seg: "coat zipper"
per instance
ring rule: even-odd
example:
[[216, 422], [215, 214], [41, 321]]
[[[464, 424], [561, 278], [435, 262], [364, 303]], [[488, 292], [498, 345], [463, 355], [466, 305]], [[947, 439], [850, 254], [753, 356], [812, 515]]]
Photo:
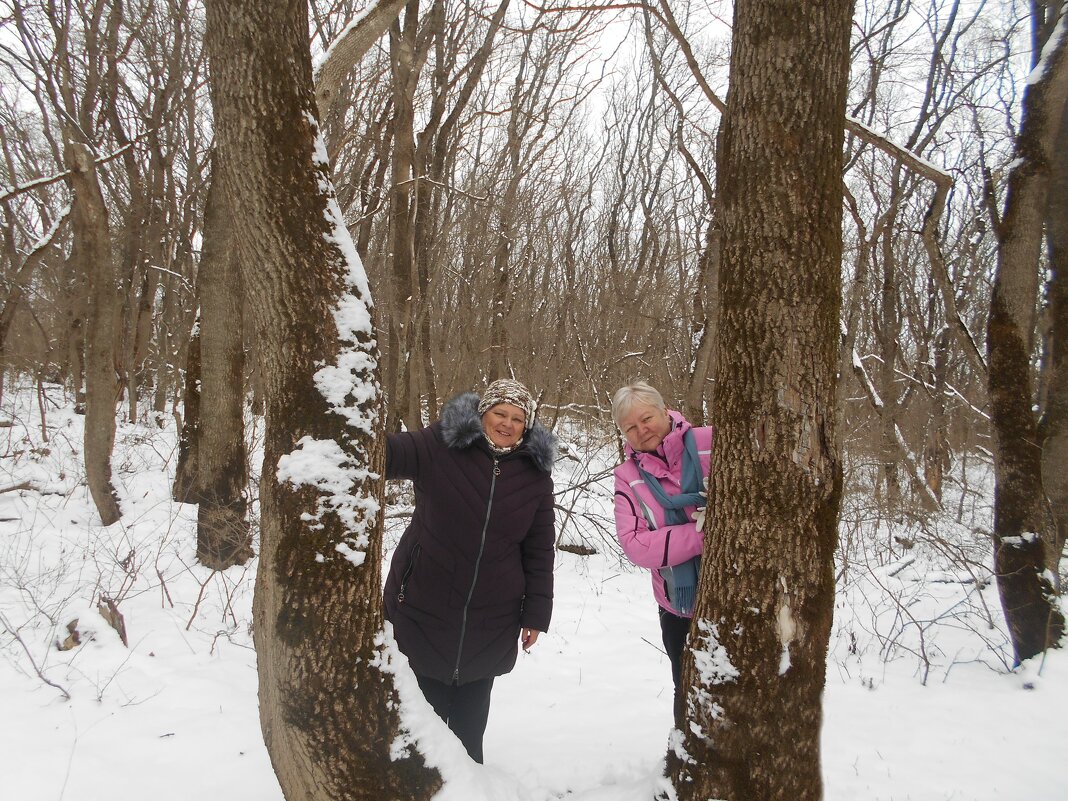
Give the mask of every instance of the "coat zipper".
[[399, 604], [405, 603], [405, 593], [407, 584], [414, 569], [416, 559], [421, 549], [421, 545], [417, 543], [414, 547], [410, 555], [406, 569], [402, 576], [399, 590], [397, 598]]
[[457, 657], [453, 675], [453, 684], [459, 684], [459, 672], [468, 616], [469, 605], [472, 599], [479, 572], [481, 560], [483, 555], [495, 488], [496, 478], [500, 474], [499, 459], [495, 456], [493, 460], [493, 468], [486, 515], [482, 531], [479, 549], [475, 565], [474, 573], [465, 604], [463, 610]]

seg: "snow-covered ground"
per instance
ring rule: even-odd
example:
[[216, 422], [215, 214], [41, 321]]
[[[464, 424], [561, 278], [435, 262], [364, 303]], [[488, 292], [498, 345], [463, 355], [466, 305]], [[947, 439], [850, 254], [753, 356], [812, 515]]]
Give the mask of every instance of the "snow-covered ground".
[[[109, 529], [100, 528], [86, 489], [80, 457], [82, 421], [52, 388], [45, 443], [36, 398], [7, 391], [0, 417], [0, 488], [0, 798], [24, 801], [118, 801], [212, 799], [267, 801], [282, 798], [260, 735], [250, 623], [255, 562], [217, 575], [195, 564], [195, 507], [172, 503], [168, 489], [175, 456], [174, 425], [121, 426], [113, 463], [125, 517]], [[1060, 761], [1068, 739], [1068, 654], [1061, 650], [1011, 673], [995, 587], [989, 580], [989, 476], [982, 468], [970, 473], [970, 489], [945, 518], [922, 528], [877, 518], [859, 501], [845, 503], [838, 605], [826, 677], [823, 765], [827, 801], [1006, 801], [1068, 798], [1068, 768]], [[448, 771], [447, 799], [613, 801], [649, 801], [658, 779], [671, 723], [670, 670], [659, 646], [659, 631], [647, 575], [624, 564], [605, 539], [611, 520], [610, 482], [602, 480], [560, 498], [565, 542], [595, 545], [595, 556], [558, 553], [554, 625], [510, 675], [497, 680], [482, 768], [459, 757]], [[558, 462], [557, 488], [584, 481], [612, 464], [612, 444], [568, 429], [569, 457]], [[97, 610], [101, 595], [115, 600], [125, 620], [128, 648]], [[68, 651], [56, 649], [74, 618], [83, 642]], [[390, 518], [387, 545], [398, 537], [404, 519]]]

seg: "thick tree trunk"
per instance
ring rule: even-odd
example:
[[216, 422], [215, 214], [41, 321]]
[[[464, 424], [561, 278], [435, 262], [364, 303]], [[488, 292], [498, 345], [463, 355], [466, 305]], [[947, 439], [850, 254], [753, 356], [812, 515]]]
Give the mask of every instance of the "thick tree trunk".
[[1047, 286], [1047, 295], [1051, 325], [1047, 403], [1039, 431], [1042, 444], [1042, 484], [1054, 516], [1055, 534], [1047, 555], [1047, 563], [1055, 578], [1068, 530], [1068, 103], [1061, 115], [1060, 129], [1055, 149], [1046, 222], [1046, 230], [1051, 278]]
[[88, 308], [85, 344], [86, 411], [84, 445], [86, 475], [90, 492], [104, 525], [112, 525], [121, 515], [111, 479], [111, 457], [116, 431], [115, 409], [117, 384], [114, 362], [114, 337], [117, 303], [107, 210], [100, 187], [93, 158], [88, 148], [68, 134], [64, 145], [66, 161], [70, 169], [73, 192], [72, 217], [75, 255], [71, 260], [88, 274]]
[[833, 564], [841, 481], [834, 429], [841, 287], [841, 170], [851, 1], [786, 3], [769, 0], [742, 0], [735, 4], [730, 88], [717, 169], [722, 233], [718, 382], [712, 420], [717, 430], [712, 466], [708, 526], [699, 597], [683, 677], [686, 696], [668, 762], [669, 778], [679, 799], [806, 800], [821, 798], [820, 750], [821, 702], [834, 596]]
[[1054, 33], [1049, 40], [1060, 44], [1047, 50], [1042, 75], [1031, 80], [1025, 89], [1021, 124], [1016, 142], [1016, 158], [1010, 173], [1003, 217], [998, 233], [998, 263], [993, 286], [987, 334], [988, 384], [995, 441], [994, 552], [998, 587], [1017, 662], [1027, 659], [1056, 644], [1064, 628], [1064, 618], [1056, 605], [1045, 553], [1055, 535], [1042, 485], [1040, 442], [1033, 407], [1032, 356], [1034, 352], [1041, 244], [1048, 203], [1053, 148], [1068, 93], [1068, 34], [1063, 30], [1068, 19], [1060, 19], [1061, 37]]
[[199, 504], [197, 557], [202, 564], [218, 570], [243, 563], [253, 555], [245, 489], [247, 480], [247, 461], [244, 437], [244, 416], [243, 287], [230, 233], [230, 215], [221, 191], [224, 166], [216, 153], [205, 212], [204, 251], [198, 275], [201, 304], [200, 327], [201, 399], [209, 413], [201, 417], [196, 499]]
[[330, 188], [329, 167], [314, 115], [306, 6], [298, 0], [269, 3], [243, 0], [207, 3], [207, 44], [212, 70], [212, 96], [234, 238], [257, 331], [266, 416], [261, 508], [261, 550], [254, 607], [262, 724], [265, 740], [287, 801], [339, 799], [424, 799], [436, 792], [441, 780], [410, 747], [395, 759], [400, 715], [392, 675], [382, 670], [381, 551], [382, 427], [373, 323], [365, 278]]

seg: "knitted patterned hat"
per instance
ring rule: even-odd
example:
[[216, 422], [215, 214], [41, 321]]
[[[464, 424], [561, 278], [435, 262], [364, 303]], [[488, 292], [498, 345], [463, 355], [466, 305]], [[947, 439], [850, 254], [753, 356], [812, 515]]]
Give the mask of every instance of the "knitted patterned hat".
[[530, 430], [533, 426], [537, 405], [534, 398], [526, 387], [517, 381], [510, 379], [498, 379], [490, 384], [482, 394], [478, 407], [478, 412], [480, 416], [493, 407], [501, 403], [509, 403], [522, 409], [526, 412], [525, 429]]

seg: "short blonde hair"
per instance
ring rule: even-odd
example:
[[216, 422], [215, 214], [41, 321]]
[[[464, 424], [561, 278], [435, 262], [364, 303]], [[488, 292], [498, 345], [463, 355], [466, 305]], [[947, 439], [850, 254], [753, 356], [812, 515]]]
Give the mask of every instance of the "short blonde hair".
[[644, 381], [638, 380], [620, 388], [614, 393], [612, 401], [612, 414], [614, 422], [619, 429], [621, 419], [629, 413], [634, 406], [641, 405], [651, 406], [662, 412], [666, 410], [666, 405], [662, 396], [657, 390]]

